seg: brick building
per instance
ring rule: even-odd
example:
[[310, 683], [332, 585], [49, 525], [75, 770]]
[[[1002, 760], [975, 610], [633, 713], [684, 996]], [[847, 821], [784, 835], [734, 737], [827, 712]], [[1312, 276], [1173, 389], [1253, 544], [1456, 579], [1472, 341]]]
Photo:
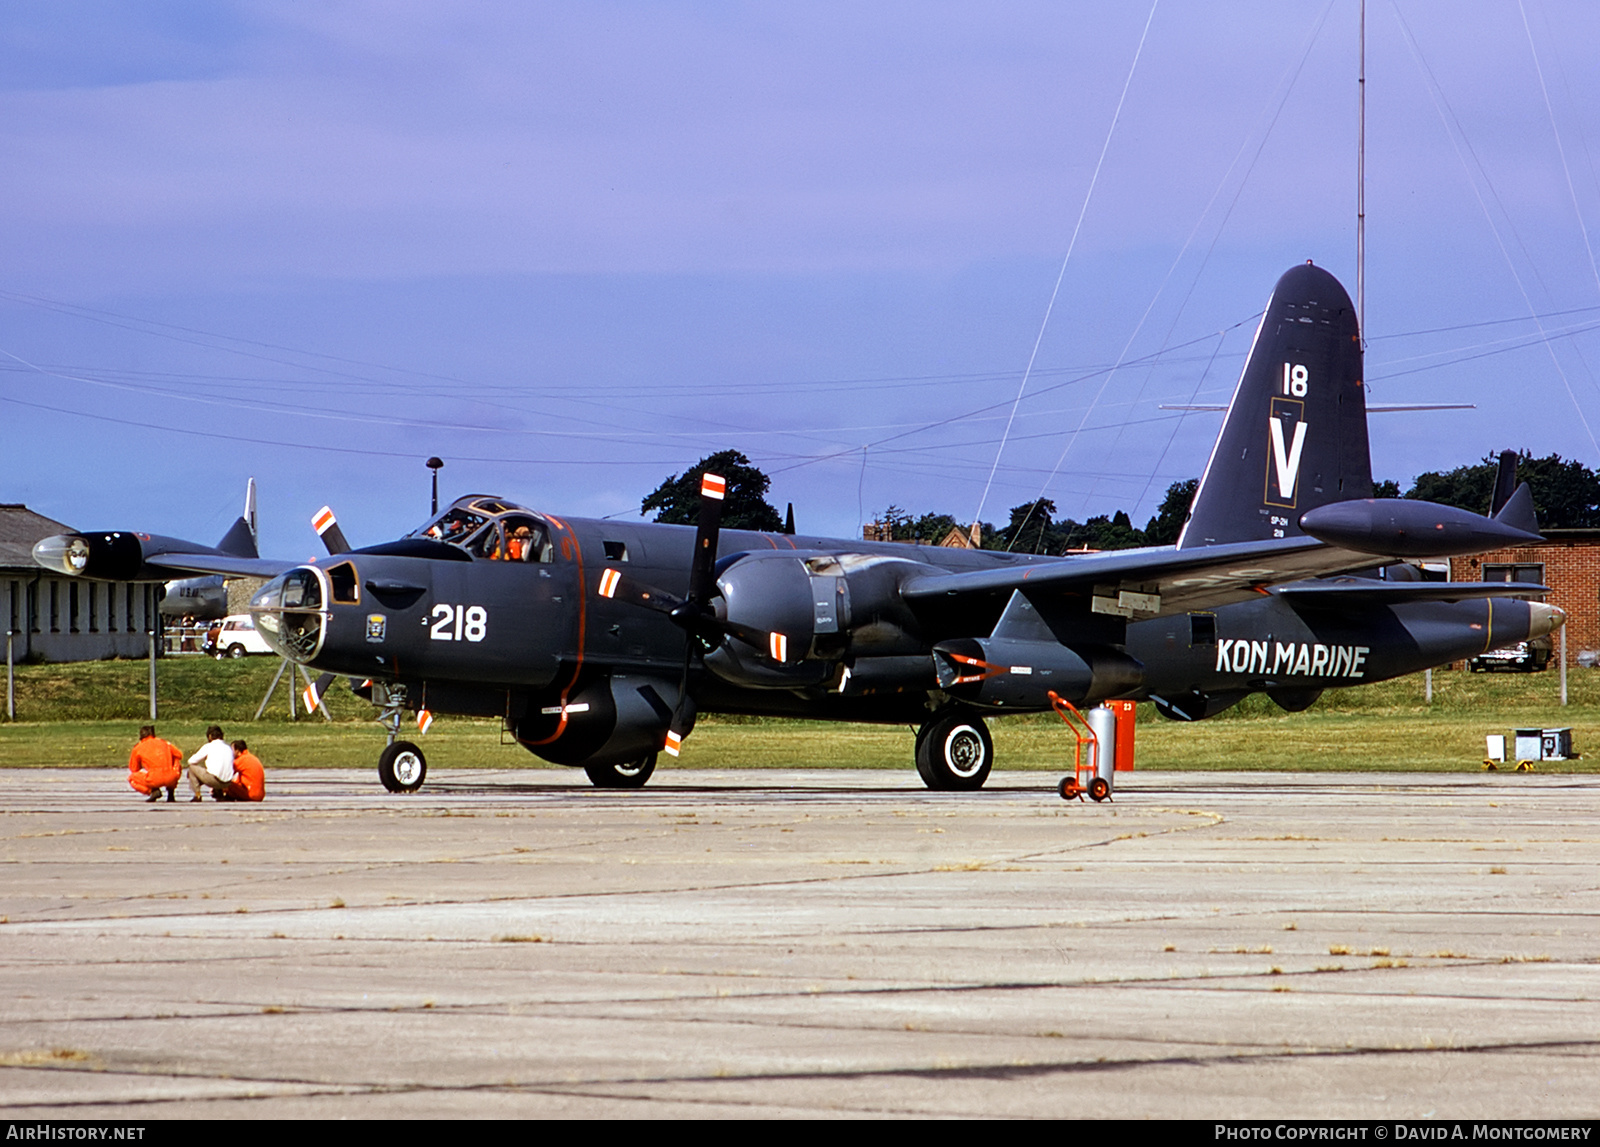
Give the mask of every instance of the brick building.
[[[1545, 542], [1496, 550], [1471, 557], [1454, 558], [1451, 562], [1451, 581], [1517, 581], [1543, 583], [1552, 589], [1545, 600], [1567, 612], [1566, 635], [1569, 665], [1577, 664], [1578, 656], [1585, 651], [1600, 651], [1600, 529], [1552, 529], [1544, 531]], [[1559, 633], [1554, 636], [1559, 650]]]
[[[970, 528], [965, 530], [958, 526], [950, 528], [942, 538], [933, 544], [937, 546], [949, 548], [980, 549], [980, 526], [975, 522]], [[872, 541], [895, 541], [893, 523], [875, 520], [863, 526], [863, 540]], [[919, 540], [906, 542], [908, 544], [929, 544]]]

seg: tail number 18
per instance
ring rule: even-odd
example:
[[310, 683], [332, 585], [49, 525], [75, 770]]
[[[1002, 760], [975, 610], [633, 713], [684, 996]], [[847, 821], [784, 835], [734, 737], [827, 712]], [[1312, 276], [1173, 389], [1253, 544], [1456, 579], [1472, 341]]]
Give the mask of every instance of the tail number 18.
[[1305, 366], [1285, 363], [1283, 367], [1282, 393], [1286, 396], [1301, 398], [1306, 397], [1308, 386], [1308, 371]]
[[486, 635], [487, 613], [485, 607], [442, 604], [436, 604], [432, 611], [433, 623], [430, 630], [431, 639], [438, 641], [460, 641], [481, 642]]

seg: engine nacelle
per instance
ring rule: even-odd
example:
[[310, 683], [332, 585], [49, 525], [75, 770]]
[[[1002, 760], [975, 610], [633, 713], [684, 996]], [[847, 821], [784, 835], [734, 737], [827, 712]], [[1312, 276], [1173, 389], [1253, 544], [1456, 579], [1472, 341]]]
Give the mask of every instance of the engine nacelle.
[[1051, 692], [1075, 704], [1090, 704], [1136, 690], [1143, 682], [1143, 664], [1116, 648], [1087, 646], [1077, 650], [1052, 642], [1000, 638], [946, 640], [932, 648], [940, 688], [953, 697], [974, 704], [1011, 708], [1049, 709]]
[[798, 552], [744, 553], [720, 568], [716, 583], [721, 597], [714, 604], [720, 619], [783, 636], [787, 655], [776, 660], [770, 648], [759, 649], [731, 637], [705, 656], [705, 665], [723, 679], [745, 687], [782, 689], [815, 686], [831, 678], [845, 657], [913, 656], [924, 649], [914, 634], [916, 619], [898, 595], [901, 577], [925, 568], [905, 559], [881, 555]]
[[723, 680], [742, 687], [760, 689], [787, 689], [815, 687], [831, 677], [835, 670], [833, 662], [812, 657], [789, 665], [774, 661], [767, 651], [755, 649], [742, 641], [729, 638], [714, 650], [705, 654], [703, 660], [704, 666]]
[[593, 681], [568, 698], [564, 707], [559, 704], [546, 705], [518, 720], [514, 732], [519, 743], [539, 757], [557, 764], [580, 766], [622, 764], [636, 761], [662, 749], [678, 696], [677, 684], [660, 678], [617, 675]]
[[[167, 580], [172, 574], [145, 570], [144, 551], [139, 538], [130, 531], [73, 533], [50, 536], [35, 543], [32, 551], [35, 562], [54, 573], [97, 580], [124, 581], [147, 580]], [[147, 575], [140, 578], [141, 570]]]

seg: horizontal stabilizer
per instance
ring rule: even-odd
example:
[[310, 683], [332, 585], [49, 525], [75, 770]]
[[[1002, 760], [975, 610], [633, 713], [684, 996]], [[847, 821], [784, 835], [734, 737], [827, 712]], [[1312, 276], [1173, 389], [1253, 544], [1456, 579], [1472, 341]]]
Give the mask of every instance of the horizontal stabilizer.
[[[1369, 403], [1365, 408], [1367, 414], [1374, 414], [1477, 409], [1476, 404], [1464, 403], [1431, 403], [1427, 404], [1411, 403], [1402, 404], [1396, 403], [1381, 404]], [[1173, 411], [1222, 413], [1229, 409], [1228, 404], [1212, 403], [1204, 404], [1159, 404], [1158, 409]]]

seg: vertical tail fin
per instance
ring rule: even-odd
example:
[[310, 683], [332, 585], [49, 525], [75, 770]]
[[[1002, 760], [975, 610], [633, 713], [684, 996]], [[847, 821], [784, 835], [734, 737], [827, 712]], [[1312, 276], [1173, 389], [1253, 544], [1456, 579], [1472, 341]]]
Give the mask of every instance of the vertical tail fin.
[[1498, 517], [1505, 505], [1509, 502], [1517, 487], [1516, 473], [1519, 457], [1516, 451], [1501, 451], [1499, 456], [1495, 483], [1492, 495], [1489, 517]]
[[1274, 288], [1177, 546], [1181, 548], [1303, 535], [1298, 519], [1305, 511], [1332, 502], [1371, 497], [1372, 487], [1358, 323], [1349, 295], [1331, 274], [1308, 263], [1285, 272]]
[[227, 554], [254, 559], [258, 557], [256, 523], [256, 491], [254, 477], [248, 480], [243, 514], [235, 521], [216, 548]]

